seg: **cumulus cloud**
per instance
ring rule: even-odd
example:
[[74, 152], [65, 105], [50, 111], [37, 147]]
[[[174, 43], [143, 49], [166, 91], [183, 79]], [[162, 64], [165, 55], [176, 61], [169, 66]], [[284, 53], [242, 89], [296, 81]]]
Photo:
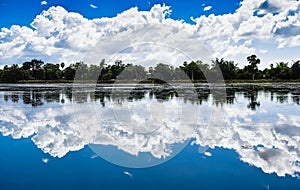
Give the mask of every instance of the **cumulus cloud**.
[[203, 11], [207, 11], [211, 10], [212, 6], [207, 6], [203, 8]]
[[130, 9], [113, 18], [103, 18], [90, 20], [86, 19], [81, 15], [77, 13], [68, 12], [63, 7], [51, 7], [37, 16], [31, 24], [33, 30], [27, 27], [13, 26], [10, 29], [2, 28], [0, 33], [1, 47], [1, 62], [21, 62], [25, 59], [38, 57], [55, 62], [65, 60], [67, 63], [84, 59], [86, 53], [99, 41], [107, 39], [115, 35], [123, 35], [122, 32], [127, 32], [130, 36], [130, 32], [134, 33], [134, 25], [143, 25], [151, 23], [161, 23], [170, 12], [169, 7], [166, 6], [154, 5], [149, 12], [139, 11], [135, 8]]
[[[199, 153], [204, 153], [207, 157], [212, 155], [206, 150], [220, 147], [234, 150], [240, 155], [240, 159], [244, 162], [262, 169], [265, 173], [275, 173], [280, 176], [290, 175], [295, 177], [300, 171], [299, 161], [300, 157], [300, 116], [291, 114], [290, 109], [284, 109], [280, 106], [267, 106], [263, 109], [259, 109], [254, 112], [247, 108], [247, 100], [242, 96], [236, 96], [237, 104], [224, 104], [221, 108], [210, 101], [200, 106], [186, 102], [184, 104], [179, 97], [176, 101], [172, 99], [165, 104], [161, 102], [159, 106], [146, 107], [156, 102], [146, 97], [142, 100], [134, 101], [120, 101], [122, 97], [118, 95], [119, 99], [105, 99], [106, 104], [105, 108], [95, 106], [93, 102], [82, 104], [78, 103], [68, 104], [44, 107], [39, 109], [29, 109], [25, 106], [16, 107], [0, 102], [4, 105], [0, 109], [0, 132], [5, 136], [11, 135], [14, 139], [23, 138], [31, 138], [38, 148], [54, 157], [62, 157], [71, 151], [77, 151], [89, 144], [97, 145], [112, 146], [131, 155], [137, 156], [143, 153], [149, 153], [156, 159], [164, 159], [173, 155], [173, 145], [182, 143], [190, 138], [194, 139], [192, 145], [199, 145]], [[257, 98], [266, 104], [271, 103], [269, 94], [259, 94]], [[295, 114], [299, 111], [299, 107], [294, 107]], [[206, 113], [213, 113], [211, 117]], [[95, 110], [96, 115], [90, 110]]]
[[[243, 0], [239, 8], [232, 14], [201, 16], [197, 18], [191, 18], [196, 23], [190, 24], [169, 18], [171, 12], [171, 7], [163, 5], [155, 5], [148, 11], [140, 11], [135, 7], [127, 10], [111, 18], [105, 18], [87, 19], [78, 13], [70, 12], [61, 7], [51, 7], [43, 12], [35, 18], [31, 24], [32, 28], [15, 25], [10, 28], [2, 28], [0, 32], [0, 52], [1, 56], [0, 60], [1, 64], [5, 64], [13, 62], [17, 62], [21, 63], [25, 60], [37, 57], [54, 62], [70, 62], [83, 60], [86, 55], [97, 43], [103, 41], [108, 43], [109, 39], [118, 39], [129, 47], [136, 43], [136, 41], [151, 42], [164, 42], [169, 39], [168, 44], [179, 49], [184, 46], [187, 54], [191, 50], [195, 50], [194, 46], [189, 48], [193, 43], [188, 42], [195, 40], [206, 47], [211, 52], [213, 57], [222, 57], [245, 62], [245, 56], [256, 52], [262, 56], [272, 57], [272, 50], [265, 53], [259, 50], [264, 49], [268, 50], [268, 47], [260, 47], [258, 48], [254, 45], [263, 42], [270, 41], [279, 48], [295, 47], [300, 45], [300, 32], [299, 1], [289, 1]], [[164, 31], [161, 28], [162, 36], [153, 31], [158, 28], [148, 26], [154, 24], [158, 25], [162, 28], [166, 25], [173, 29], [168, 33], [168, 38], [164, 35]], [[176, 37], [182, 39], [181, 43], [177, 43], [172, 44], [171, 39]], [[146, 31], [145, 37], [135, 35], [136, 31]], [[179, 36], [177, 31], [185, 31], [190, 35]], [[118, 44], [111, 48], [115, 51]], [[254, 40], [257, 43], [247, 43]], [[162, 56], [165, 54], [161, 53], [156, 56]], [[175, 47], [179, 44], [182, 46]], [[259, 17], [256, 13], [260, 13]]]
[[41, 5], [47, 5], [48, 4], [47, 1], [43, 1], [42, 0]]
[[96, 5], [92, 4], [90, 4], [90, 7], [94, 9], [97, 9], [98, 7]]

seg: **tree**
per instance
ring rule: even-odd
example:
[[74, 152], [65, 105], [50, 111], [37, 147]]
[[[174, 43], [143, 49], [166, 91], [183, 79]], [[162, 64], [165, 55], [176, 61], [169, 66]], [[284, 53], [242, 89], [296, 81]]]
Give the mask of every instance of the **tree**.
[[192, 62], [188, 64], [185, 62], [183, 67], [181, 67], [182, 69], [188, 76], [192, 81], [197, 80], [201, 80], [205, 79], [205, 77], [201, 69], [201, 68], [205, 68], [205, 64], [204, 64], [200, 61], [192, 61]]
[[103, 64], [100, 63], [100, 67], [101, 69], [99, 79], [102, 80], [110, 80], [112, 75], [111, 69], [111, 65], [107, 65], [106, 67], [104, 62], [102, 62]]
[[111, 69], [106, 70], [104, 73], [103, 71], [103, 75], [101, 77], [102, 80], [108, 80], [112, 79], [112, 73]]
[[89, 70], [88, 75], [89, 80], [94, 80], [92, 81], [96, 80], [97, 81], [101, 72], [101, 66], [95, 65], [90, 65], [89, 69], [87, 70]]
[[213, 59], [213, 65], [212, 70], [214, 71], [217, 66], [219, 67], [222, 72], [223, 76], [225, 80], [231, 80], [235, 78], [236, 78], [237, 72], [238, 69], [237, 64], [234, 63], [234, 61], [225, 61], [223, 58], [221, 59], [216, 58], [215, 62]]
[[31, 70], [32, 68], [32, 62], [27, 62], [29, 61], [25, 62], [24, 61], [22, 68], [24, 70]]
[[116, 79], [121, 72], [125, 69], [125, 65], [123, 64], [121, 60], [116, 60], [114, 65], [111, 66], [111, 74], [112, 72], [111, 76], [111, 79]]
[[146, 79], [146, 72], [144, 67], [140, 65], [137, 65], [127, 64], [126, 67], [122, 73], [120, 74], [119, 79], [124, 80], [141, 80]]
[[60, 65], [62, 69], [65, 67], [65, 63], [63, 61]]
[[[148, 73], [142, 65], [135, 65], [131, 63], [124, 64], [121, 60], [116, 60], [115, 63], [110, 65], [106, 64], [104, 58], [98, 65], [89, 65], [79, 62], [71, 64], [65, 69], [65, 63], [55, 64], [50, 63], [44, 64], [43, 60], [34, 59], [23, 63], [22, 67], [19, 67], [16, 63], [10, 66], [6, 65], [2, 70], [0, 68], [0, 82], [17, 82], [20, 80], [57, 80], [63, 78], [67, 80], [73, 80], [76, 74], [77, 79], [83, 81], [100, 79], [101, 80], [114, 80], [120, 77], [120, 79], [125, 79], [142, 80], [146, 78], [153, 78], [165, 80], [188, 80], [189, 78], [192, 80], [205, 80], [206, 77], [213, 76], [217, 79], [216, 75], [223, 78], [227, 80], [238, 79], [252, 80], [257, 79], [280, 79], [287, 80], [291, 79], [300, 80], [300, 60], [294, 61], [290, 68], [288, 62], [279, 62], [275, 64], [270, 64], [270, 67], [263, 70], [258, 70], [258, 64], [260, 64], [260, 60], [255, 54], [247, 57], [249, 64], [240, 69], [235, 62], [217, 58], [211, 62], [213, 63], [211, 67], [199, 60], [198, 61], [184, 62], [180, 67], [175, 67], [162, 63], [157, 64], [155, 67], [149, 67]], [[205, 76], [203, 75], [209, 73], [210, 75]]]
[[300, 60], [299, 60], [295, 62], [294, 62], [292, 66], [291, 67], [291, 78], [294, 79], [300, 79]]
[[153, 78], [159, 79], [162, 80], [172, 80], [173, 78], [173, 72], [174, 68], [171, 66], [163, 63], [159, 63], [159, 65], [158, 63], [154, 69], [153, 74]]
[[274, 64], [271, 63], [270, 65], [270, 69], [265, 69], [267, 70], [266, 74], [267, 78], [271, 79], [275, 79], [276, 75], [275, 77], [275, 71]]
[[100, 69], [103, 69], [105, 67], [106, 63], [105, 64], [105, 59], [102, 59], [99, 65], [100, 65]]
[[238, 69], [237, 71], [236, 78], [238, 79], [242, 79], [251, 80], [252, 78], [252, 70], [251, 65], [247, 65], [242, 69]]
[[254, 80], [256, 72], [258, 71], [258, 69], [257, 65], [260, 64], [260, 60], [259, 57], [258, 59], [256, 55], [252, 55], [247, 57], [247, 61], [249, 62], [250, 66], [250, 68], [252, 76], [252, 80]]
[[76, 71], [74, 67], [74, 65], [71, 65], [65, 69], [63, 73], [63, 75], [64, 79], [69, 80], [74, 80]]
[[1, 79], [0, 77], [1, 82], [9, 83], [13, 83], [17, 82], [17, 81], [22, 79], [22, 72], [17, 64], [14, 64], [10, 67], [9, 67], [6, 65], [1, 73]]
[[152, 77], [154, 71], [153, 67], [149, 67], [148, 72], [149, 70], [150, 77]]
[[44, 68], [44, 75], [46, 80], [56, 80], [60, 78], [61, 76], [61, 72], [59, 68], [59, 64], [55, 64], [57, 65], [49, 63], [48, 63], [46, 64], [45, 64], [43, 68]]
[[284, 80], [290, 79], [291, 70], [288, 66], [288, 63], [280, 62], [278, 63], [276, 63], [275, 71], [276, 77], [277, 78], [282, 79], [286, 79]]
[[33, 59], [29, 62], [24, 62], [22, 68], [22, 70], [29, 70], [32, 72], [28, 72], [26, 73], [30, 73], [34, 79], [42, 79], [44, 77], [44, 73], [41, 67], [44, 63], [42, 60]]
[[0, 69], [0, 83], [2, 78], [3, 72], [4, 71]]

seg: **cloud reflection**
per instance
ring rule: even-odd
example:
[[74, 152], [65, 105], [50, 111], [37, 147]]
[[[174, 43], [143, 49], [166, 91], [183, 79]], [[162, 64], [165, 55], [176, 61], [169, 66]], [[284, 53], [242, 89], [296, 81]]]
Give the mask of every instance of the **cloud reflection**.
[[[15, 139], [30, 137], [38, 148], [54, 157], [62, 157], [71, 151], [77, 151], [90, 144], [113, 146], [131, 155], [137, 156], [143, 152], [150, 153], [154, 158], [161, 159], [169, 157], [172, 153], [172, 145], [193, 138], [192, 146], [206, 147], [202, 152], [208, 157], [212, 155], [206, 149], [220, 147], [235, 150], [240, 156], [240, 160], [261, 169], [266, 173], [275, 173], [279, 176], [291, 175], [296, 177], [300, 171], [300, 118], [297, 114], [300, 109], [297, 104], [275, 102], [271, 100], [273, 95], [269, 92], [257, 93], [257, 99], [263, 104], [255, 110], [247, 108], [248, 102], [247, 97], [237, 94], [235, 98], [235, 104], [224, 104], [220, 106], [216, 105], [210, 95], [207, 101], [200, 105], [187, 101], [179, 97], [159, 102], [148, 94], [141, 100], [124, 100], [120, 102], [104, 97], [105, 107], [97, 102], [54, 104], [49, 104], [38, 107], [30, 107], [29, 105], [13, 104], [5, 101], [0, 108], [0, 132], [5, 136], [11, 135]], [[223, 113], [213, 115], [214, 120], [208, 117], [208, 113]], [[90, 115], [92, 109], [96, 109], [97, 115]], [[287, 101], [293, 101], [289, 94]], [[123, 118], [119, 113], [126, 113]], [[150, 113], [161, 113], [155, 116]], [[74, 110], [79, 112], [74, 114]]]

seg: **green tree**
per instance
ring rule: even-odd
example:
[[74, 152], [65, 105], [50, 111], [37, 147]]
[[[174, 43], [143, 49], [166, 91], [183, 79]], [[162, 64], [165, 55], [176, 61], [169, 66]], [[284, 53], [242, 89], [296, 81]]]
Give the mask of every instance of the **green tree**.
[[273, 65], [271, 62], [270, 67], [271, 68], [267, 69], [267, 74], [266, 72], [267, 78], [271, 79], [275, 79], [276, 77], [274, 65]]
[[291, 70], [288, 66], [288, 63], [282, 62], [278, 62], [280, 63], [276, 63], [275, 71], [276, 77], [277, 78], [282, 79], [286, 79], [284, 80], [290, 79]]
[[88, 75], [88, 77], [89, 79], [94, 81], [95, 80], [97, 81], [101, 72], [101, 66], [95, 65], [92, 64], [88, 69], [89, 70]]
[[294, 62], [292, 66], [291, 67], [291, 78], [294, 79], [300, 79], [300, 60], [299, 60], [295, 62]]
[[125, 80], [141, 80], [146, 79], [146, 72], [144, 67], [140, 65], [127, 64], [124, 70], [121, 74], [119, 78]]
[[22, 72], [17, 64], [14, 64], [10, 67], [9, 67], [6, 65], [1, 73], [1, 82], [9, 83], [13, 83], [17, 82], [17, 81], [22, 79]]
[[109, 69], [107, 70], [102, 74], [101, 79], [104, 80], [108, 80], [112, 79], [112, 71], [113, 70]]
[[89, 80], [88, 75], [89, 70], [88, 65], [83, 62], [78, 62], [76, 63], [75, 64], [75, 69], [76, 73], [75, 73], [76, 75], [75, 76], [77, 80], [79, 80], [84, 81]]
[[74, 65], [70, 65], [70, 66], [64, 69], [63, 74], [63, 78], [67, 80], [74, 80], [76, 71]]
[[102, 80], [110, 80], [112, 75], [111, 69], [111, 65], [105, 65], [104, 61], [103, 63], [102, 61], [100, 64], [101, 72], [100, 70], [100, 75], [99, 79]]
[[197, 80], [204, 80], [205, 78], [204, 73], [203, 75], [202, 69], [206, 69], [207, 65], [203, 64], [202, 61], [192, 61], [192, 62], [188, 64], [186, 63], [183, 64], [183, 67], [181, 67], [182, 69], [188, 76], [192, 81]]
[[125, 68], [125, 66], [121, 60], [116, 60], [114, 65], [113, 65], [110, 67], [112, 75], [111, 74], [111, 79], [116, 79], [119, 75]]
[[236, 78], [239, 79], [243, 79], [248, 80], [252, 79], [252, 69], [251, 65], [247, 65], [242, 69], [238, 69], [237, 71]]
[[29, 70], [31, 71], [26, 73], [32, 75], [27, 77], [37, 79], [42, 79], [44, 76], [44, 72], [42, 68], [41, 68], [44, 63], [42, 60], [34, 59], [33, 59], [29, 62], [24, 62], [22, 68], [22, 70], [26, 70], [29, 71]]
[[45, 63], [41, 60], [33, 59], [31, 62], [32, 69], [33, 73], [33, 77], [36, 79], [43, 79], [44, 77], [44, 70], [40, 67]]
[[213, 63], [212, 71], [214, 71], [216, 66], [218, 66], [222, 72], [224, 80], [231, 80], [235, 78], [236, 78], [237, 72], [238, 69], [237, 64], [234, 63], [234, 61], [227, 61], [222, 58], [222, 59], [215, 58], [217, 59], [212, 61]]
[[153, 71], [153, 78], [159, 79], [162, 80], [172, 80], [173, 78], [173, 74], [174, 68], [172, 66], [162, 63], [158, 63], [160, 64], [157, 64]]
[[46, 80], [56, 80], [60, 78], [61, 77], [61, 73], [59, 68], [59, 64], [54, 64], [48, 63], [43, 66], [44, 70], [44, 75]]
[[250, 68], [252, 76], [252, 80], [256, 79], [255, 78], [255, 75], [258, 70], [258, 69], [257, 65], [260, 64], [260, 60], [256, 55], [252, 55], [247, 57], [247, 61], [249, 62], [250, 66]]

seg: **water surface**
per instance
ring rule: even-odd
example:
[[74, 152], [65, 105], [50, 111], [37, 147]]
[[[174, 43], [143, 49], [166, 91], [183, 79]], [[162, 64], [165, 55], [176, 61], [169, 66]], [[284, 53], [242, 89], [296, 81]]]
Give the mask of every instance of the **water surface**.
[[[137, 84], [99, 85], [95, 88], [80, 85], [73, 88], [72, 84], [14, 85], [1, 84], [0, 89], [0, 130], [1, 172], [0, 176], [4, 189], [18, 189], [27, 187], [33, 189], [48, 188], [75, 189], [90, 188], [113, 189], [155, 189], [160, 188], [183, 189], [218, 189], [226, 187], [233, 189], [247, 188], [252, 189], [299, 189], [300, 153], [300, 85], [291, 83], [289, 84], [238, 84], [212, 87], [205, 84], [199, 84], [192, 87], [185, 84], [160, 85], [146, 84]], [[211, 92], [215, 89], [220, 89], [221, 95]]]

